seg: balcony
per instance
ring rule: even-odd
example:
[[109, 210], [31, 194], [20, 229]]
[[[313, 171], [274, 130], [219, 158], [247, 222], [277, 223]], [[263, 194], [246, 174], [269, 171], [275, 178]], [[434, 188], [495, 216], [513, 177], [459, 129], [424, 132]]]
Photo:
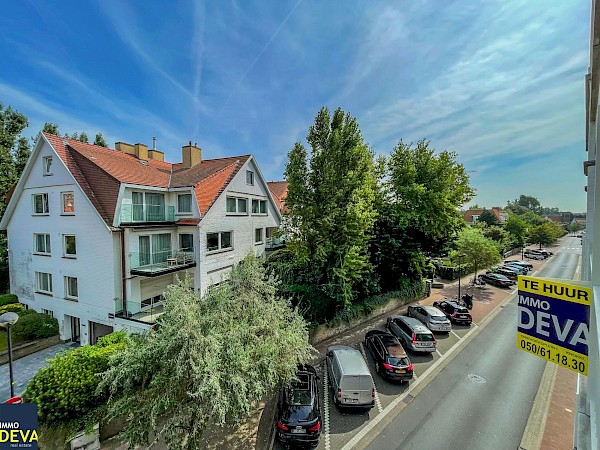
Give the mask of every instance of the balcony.
[[140, 275], [150, 277], [157, 276], [196, 266], [196, 263], [193, 249], [181, 249], [177, 250], [169, 250], [152, 253], [131, 252], [130, 257], [130, 271], [132, 275]]
[[266, 239], [265, 246], [266, 251], [272, 251], [285, 247], [285, 241], [283, 238], [279, 237], [270, 237]]
[[122, 203], [121, 206], [120, 223], [130, 223], [134, 224], [139, 223], [152, 223], [175, 222], [175, 210], [174, 206], [157, 205], [147, 204], [128, 204]]
[[115, 316], [142, 323], [149, 324], [154, 324], [159, 316], [165, 311], [162, 303], [152, 303], [154, 304], [128, 301], [123, 302], [122, 300], [117, 298], [115, 301]]

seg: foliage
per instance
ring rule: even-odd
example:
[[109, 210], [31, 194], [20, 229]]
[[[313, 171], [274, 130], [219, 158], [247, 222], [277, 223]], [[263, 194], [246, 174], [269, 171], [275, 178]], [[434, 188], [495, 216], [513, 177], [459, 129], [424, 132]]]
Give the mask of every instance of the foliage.
[[511, 244], [511, 240], [510, 235], [505, 229], [499, 226], [490, 226], [483, 230], [483, 235], [487, 238], [495, 242], [500, 253], [502, 253], [509, 248]]
[[100, 381], [100, 373], [107, 370], [110, 357], [119, 353], [125, 349], [127, 340], [125, 332], [116, 332], [99, 339], [97, 345], [90, 345], [63, 352], [50, 360], [48, 365], [40, 369], [29, 383], [23, 397], [28, 402], [35, 402], [38, 406], [38, 416], [41, 423], [48, 424], [64, 423], [81, 417], [88, 413], [104, 402], [106, 398], [106, 392], [97, 392], [97, 387]]
[[480, 269], [490, 266], [499, 262], [501, 259], [498, 249], [494, 242], [489, 239], [485, 238], [481, 230], [477, 229], [465, 229], [460, 234], [456, 242], [457, 251], [466, 255], [464, 259], [465, 263], [468, 264], [475, 273]]
[[564, 229], [558, 224], [551, 221], [547, 221], [539, 226], [530, 227], [529, 232], [529, 241], [533, 243], [539, 244], [540, 248], [545, 245], [548, 245], [553, 243], [560, 237], [564, 234]]
[[211, 288], [201, 300], [184, 282], [170, 286], [165, 294], [164, 312], [159, 318], [156, 330], [133, 340], [131, 346], [111, 360], [111, 366], [103, 375], [99, 391], [108, 390], [111, 394], [108, 417], [125, 417], [129, 419], [123, 434], [131, 446], [148, 445], [149, 432], [154, 431], [157, 440], [163, 437], [169, 448], [199, 449], [204, 443], [200, 440], [208, 422], [214, 424], [235, 423], [252, 413], [258, 401], [278, 385], [291, 379], [298, 363], [307, 361], [310, 354], [307, 325], [297, 311], [291, 309], [289, 301], [276, 297], [277, 281], [269, 275], [254, 256], [248, 256], [232, 269], [231, 280]]
[[530, 226], [537, 226], [543, 224], [547, 220], [542, 217], [538, 215], [533, 212], [529, 211], [524, 214], [520, 215], [520, 218], [526, 223]]
[[95, 145], [104, 147], [108, 147], [108, 146], [103, 136], [102, 137], [102, 133], [97, 133], [95, 137], [94, 144]]
[[499, 221], [495, 214], [494, 214], [492, 210], [484, 209], [484, 210], [479, 216], [477, 220], [479, 222], [483, 222], [490, 226], [499, 224]]
[[1, 294], [0, 297], [0, 306], [2, 306], [19, 302], [18, 297], [14, 294]]
[[[356, 287], [360, 285], [371, 270], [367, 250], [369, 235], [376, 217], [374, 203], [376, 184], [373, 154], [364, 141], [355, 118], [337, 108], [332, 117], [327, 108], [321, 108], [307, 134], [307, 141], [311, 147], [311, 158], [307, 161], [307, 150], [298, 142], [289, 153], [289, 160], [285, 170], [285, 177], [288, 182], [286, 205], [289, 209], [290, 225], [285, 231], [288, 236], [288, 248], [294, 253], [299, 265], [303, 266], [308, 275], [308, 283], [315, 285], [341, 309], [349, 305], [355, 297]], [[299, 280], [299, 284], [306, 284], [306, 280]]]
[[50, 134], [59, 136], [59, 128], [58, 124], [54, 123], [46, 122], [43, 127], [42, 132]]
[[575, 233], [582, 230], [586, 227], [584, 225], [576, 221], [572, 221], [572, 222], [568, 224], [566, 228], [568, 232]]
[[521, 196], [512, 203], [515, 205], [520, 206], [528, 209], [528, 210], [538, 214], [541, 212], [541, 204], [538, 199], [532, 196], [524, 195], [519, 195]]
[[520, 247], [524, 246], [527, 233], [527, 224], [520, 216], [515, 214], [511, 214], [508, 218], [504, 224], [504, 228], [509, 234], [511, 240], [515, 246]]
[[12, 326], [12, 331], [16, 337], [23, 341], [45, 338], [58, 335], [59, 329], [58, 320], [47, 315], [35, 312], [32, 312], [21, 316], [15, 325]]
[[23, 311], [28, 311], [23, 304], [17, 303], [10, 303], [12, 304], [8, 304], [1, 306], [0, 307], [0, 315], [1, 315], [8, 312], [13, 312], [20, 313]]

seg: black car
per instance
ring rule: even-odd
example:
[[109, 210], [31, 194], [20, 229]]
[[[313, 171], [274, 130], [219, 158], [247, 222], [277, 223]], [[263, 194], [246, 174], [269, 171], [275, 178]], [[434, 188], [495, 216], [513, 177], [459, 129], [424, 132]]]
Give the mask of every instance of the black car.
[[437, 301], [433, 303], [433, 306], [441, 310], [448, 318], [451, 322], [459, 324], [470, 325], [472, 322], [472, 317], [468, 310], [454, 301]]
[[504, 276], [509, 279], [514, 281], [518, 280], [518, 276], [521, 274], [515, 269], [512, 269], [504, 267], [500, 267], [495, 269], [492, 273], [496, 273]]
[[508, 287], [513, 286], [514, 282], [503, 275], [495, 273], [487, 273], [479, 276], [479, 278], [483, 280], [487, 283], [500, 287]]
[[321, 419], [320, 398], [318, 384], [319, 379], [314, 368], [307, 364], [298, 366], [295, 378], [288, 386], [281, 388], [279, 394], [277, 420], [277, 436], [280, 442], [287, 445], [292, 444], [316, 447], [319, 441], [322, 423]]
[[404, 382], [413, 379], [413, 366], [409, 358], [401, 344], [397, 338], [388, 332], [376, 330], [373, 330], [366, 333], [365, 338], [365, 347], [369, 349], [375, 361], [375, 368], [377, 373], [383, 377], [393, 380]]

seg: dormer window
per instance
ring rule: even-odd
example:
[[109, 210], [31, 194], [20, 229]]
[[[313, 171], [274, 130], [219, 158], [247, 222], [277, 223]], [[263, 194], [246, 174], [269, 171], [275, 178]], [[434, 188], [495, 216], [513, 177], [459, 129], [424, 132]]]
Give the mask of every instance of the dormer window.
[[52, 175], [52, 156], [48, 156], [43, 158], [43, 175], [46, 176]]
[[178, 212], [181, 213], [191, 213], [192, 211], [192, 195], [190, 194], [179, 194], [178, 197]]

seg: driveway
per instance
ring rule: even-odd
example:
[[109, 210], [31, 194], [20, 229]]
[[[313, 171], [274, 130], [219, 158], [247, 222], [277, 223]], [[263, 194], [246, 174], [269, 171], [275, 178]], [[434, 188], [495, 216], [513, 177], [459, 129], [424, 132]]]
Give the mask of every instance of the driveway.
[[[14, 388], [15, 395], [19, 396], [23, 394], [28, 383], [39, 369], [47, 364], [46, 360], [53, 357], [60, 352], [78, 346], [78, 344], [68, 343], [61, 343], [37, 352], [19, 359], [13, 362]], [[7, 363], [0, 367], [0, 401], [4, 401], [10, 397], [9, 367]]]

